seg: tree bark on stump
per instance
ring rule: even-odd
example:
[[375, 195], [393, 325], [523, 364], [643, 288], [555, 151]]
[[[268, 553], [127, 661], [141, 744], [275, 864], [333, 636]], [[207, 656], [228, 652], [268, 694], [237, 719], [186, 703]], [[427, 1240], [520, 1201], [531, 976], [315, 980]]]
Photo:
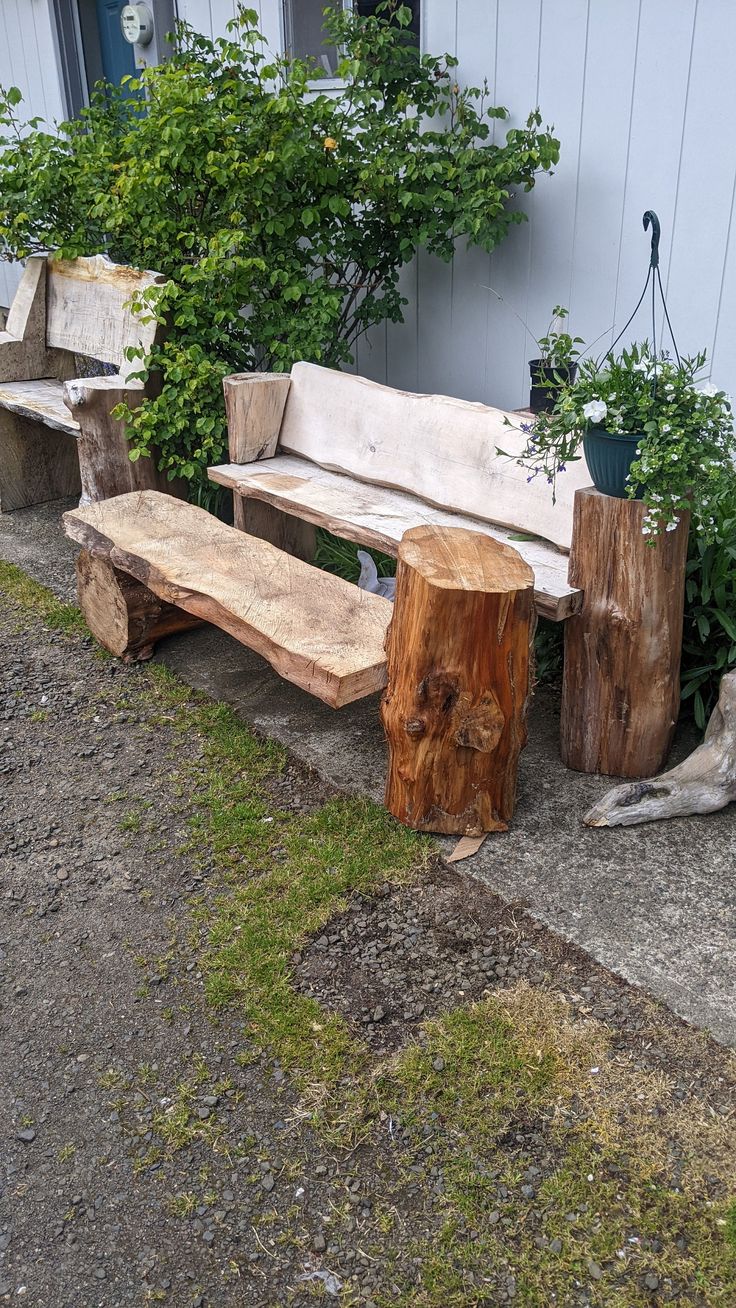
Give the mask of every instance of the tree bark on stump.
[[161, 600], [140, 582], [116, 568], [106, 559], [82, 549], [76, 560], [77, 589], [80, 607], [90, 631], [104, 648], [127, 663], [147, 660], [152, 656], [155, 644], [166, 636], [201, 625], [201, 620], [178, 608]]
[[514, 812], [518, 759], [527, 739], [526, 715], [530, 689], [531, 645], [536, 621], [533, 572], [515, 550], [487, 536], [469, 530], [424, 526], [407, 531], [399, 544], [395, 612], [387, 635], [388, 685], [382, 701], [381, 714], [390, 753], [385, 805], [396, 818], [413, 829], [472, 836], [506, 828]]
[[675, 531], [662, 533], [653, 544], [641, 531], [646, 509], [641, 501], [609, 497], [592, 488], [576, 491], [569, 582], [585, 591], [582, 612], [566, 621], [561, 720], [561, 753], [564, 764], [577, 771], [634, 778], [651, 776], [662, 768], [670, 748], [679, 709], [679, 682], [689, 515], [684, 515]]

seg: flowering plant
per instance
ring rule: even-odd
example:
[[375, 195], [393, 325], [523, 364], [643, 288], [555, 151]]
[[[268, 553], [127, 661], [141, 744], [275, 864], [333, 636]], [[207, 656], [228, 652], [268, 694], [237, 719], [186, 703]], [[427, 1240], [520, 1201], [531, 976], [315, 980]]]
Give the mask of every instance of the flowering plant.
[[704, 352], [674, 362], [666, 352], [655, 354], [647, 341], [606, 356], [602, 363], [589, 359], [581, 361], [575, 381], [562, 386], [552, 411], [539, 414], [534, 423], [524, 427], [529, 439], [519, 462], [531, 470], [530, 478], [542, 473], [555, 491], [557, 476], [565, 471], [566, 464], [580, 457], [581, 438], [592, 428], [599, 427], [612, 436], [640, 435], [636, 458], [628, 474], [627, 493], [632, 498], [639, 494], [647, 508], [642, 531], [655, 538], [662, 530], [674, 530], [683, 511], [691, 510], [696, 528], [707, 540], [714, 535], [713, 503], [726, 482], [734, 480], [736, 445], [730, 397], [712, 385], [697, 382], [707, 360]]

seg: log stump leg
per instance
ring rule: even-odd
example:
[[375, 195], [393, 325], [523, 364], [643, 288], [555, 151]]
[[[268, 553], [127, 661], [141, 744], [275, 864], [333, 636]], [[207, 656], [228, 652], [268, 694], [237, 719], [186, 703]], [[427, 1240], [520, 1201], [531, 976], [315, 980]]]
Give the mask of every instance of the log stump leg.
[[535, 624], [533, 572], [515, 550], [482, 534], [467, 530], [427, 526], [408, 530], [399, 545], [395, 610], [387, 638], [388, 684], [380, 709], [390, 753], [385, 806], [404, 824], [418, 830], [469, 836], [506, 829], [514, 810], [519, 755], [527, 740], [526, 714], [530, 690], [531, 648]]
[[104, 648], [127, 663], [147, 660], [152, 656], [155, 644], [164, 637], [201, 625], [201, 620], [178, 608], [161, 600], [140, 582], [116, 568], [106, 559], [82, 550], [76, 560], [77, 589], [80, 607], [90, 631]]
[[273, 507], [270, 504], [233, 492], [234, 524], [239, 530], [267, 541], [284, 552], [311, 564], [316, 552], [316, 529], [314, 525]]
[[590, 488], [576, 491], [569, 582], [584, 591], [583, 611], [565, 623], [565, 650], [561, 718], [561, 751], [563, 762], [573, 770], [632, 778], [649, 777], [661, 770], [670, 748], [679, 710], [679, 681], [689, 520], [684, 517], [675, 531], [662, 533], [652, 545], [641, 531], [646, 509], [640, 501], [614, 498]]

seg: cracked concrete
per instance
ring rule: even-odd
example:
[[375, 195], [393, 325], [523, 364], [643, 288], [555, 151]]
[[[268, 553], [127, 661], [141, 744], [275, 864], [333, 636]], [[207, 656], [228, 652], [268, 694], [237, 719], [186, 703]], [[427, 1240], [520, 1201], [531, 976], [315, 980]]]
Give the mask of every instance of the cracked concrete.
[[[478, 854], [463, 867], [507, 900], [518, 903], [563, 937], [583, 947], [602, 964], [666, 1003], [679, 1016], [710, 1031], [718, 1040], [736, 1047], [736, 806], [710, 816], [674, 820], [630, 829], [592, 830], [582, 827], [581, 816], [612, 783], [609, 779], [577, 775], [562, 766], [557, 746], [559, 701], [554, 691], [540, 690], [531, 710], [529, 746], [522, 757], [517, 811], [511, 832], [489, 836]], [[206, 628], [164, 641], [156, 656], [188, 683], [233, 706], [255, 728], [277, 739], [337, 786], [381, 800], [386, 754], [375, 698], [334, 711], [278, 678], [264, 661], [218, 630]], [[0, 517], [0, 557], [18, 565], [67, 599], [73, 596], [73, 546], [62, 536], [58, 520], [66, 504], [53, 504]], [[673, 762], [694, 748], [696, 734], [685, 728], [676, 740]], [[442, 840], [447, 852], [453, 842]]]

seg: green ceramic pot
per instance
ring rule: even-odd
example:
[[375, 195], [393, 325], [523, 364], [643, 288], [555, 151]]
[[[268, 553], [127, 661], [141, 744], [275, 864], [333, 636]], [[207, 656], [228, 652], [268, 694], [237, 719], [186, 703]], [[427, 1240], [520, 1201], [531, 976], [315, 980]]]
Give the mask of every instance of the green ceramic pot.
[[[583, 438], [583, 445], [586, 462], [595, 487], [606, 495], [619, 498], [627, 498], [627, 480], [630, 468], [637, 457], [638, 444], [643, 437], [643, 433], [619, 435], [611, 434], [601, 428], [593, 427], [586, 432]], [[636, 497], [641, 499], [643, 487], [638, 487]]]

